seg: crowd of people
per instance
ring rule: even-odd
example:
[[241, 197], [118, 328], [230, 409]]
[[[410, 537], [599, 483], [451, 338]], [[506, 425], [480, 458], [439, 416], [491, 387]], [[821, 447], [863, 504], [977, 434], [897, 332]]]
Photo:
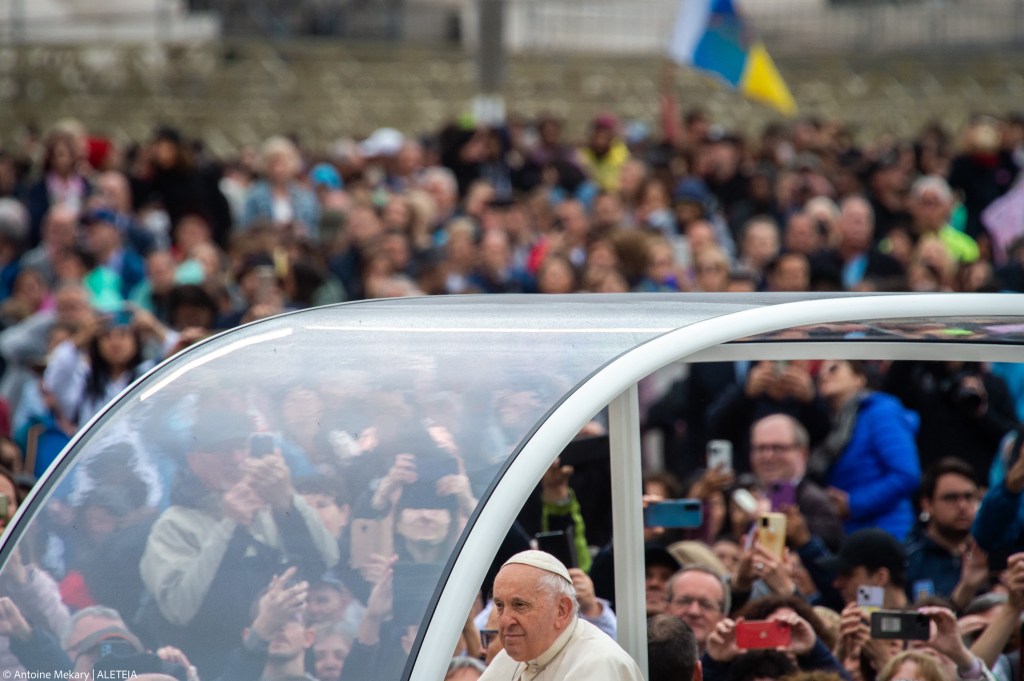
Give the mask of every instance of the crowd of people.
[[[1024, 117], [976, 116], [955, 132], [935, 123], [910, 140], [887, 137], [862, 142], [843, 124], [806, 117], [752, 134], [722, 129], [699, 107], [680, 114], [666, 94], [659, 129], [598, 114], [580, 141], [567, 139], [564, 121], [548, 114], [489, 127], [462, 121], [417, 138], [387, 127], [316, 150], [283, 135], [223, 160], [177, 129], [159, 126], [150, 138], [125, 145], [69, 120], [0, 154], [0, 510], [5, 522], [61, 447], [114, 396], [156, 363], [214, 332], [289, 310], [366, 298], [467, 293], [913, 291], [1024, 291], [1024, 223], [1014, 218], [1024, 163]], [[1024, 372], [1015, 364], [830, 361], [697, 363], [664, 392], [644, 398], [644, 428], [662, 434], [664, 470], [647, 471], [644, 502], [698, 499], [702, 522], [688, 528], [647, 528], [646, 577], [653, 677], [731, 679], [1020, 679], [1018, 630], [1024, 606], [1024, 443]], [[0, 666], [6, 669], [133, 669], [189, 679], [396, 679], [404, 667], [433, 583], [485, 485], [506, 450], [477, 467], [487, 441], [440, 419], [375, 420], [374, 400], [348, 395], [343, 417], [326, 384], [255, 397], [225, 385], [186, 406], [170, 402], [137, 431], [167, 435], [173, 445], [107, 441], [61, 485], [43, 520], [0, 575]], [[448, 679], [475, 679], [504, 647], [500, 668], [543, 677], [547, 649], [530, 643], [543, 618], [522, 617], [496, 580], [537, 532], [565, 532], [570, 564], [537, 581], [562, 625], [539, 638], [552, 646], [566, 632], [616, 636], [611, 524], [570, 467], [555, 465], [509, 535], [470, 613]], [[874, 637], [866, 609], [914, 610], [930, 624], [922, 642]], [[378, 385], [380, 404], [408, 401], [435, 413], [470, 414], [472, 395], [388, 395]], [[767, 620], [788, 632], [784, 643], [756, 652], [736, 644], [743, 624]], [[768, 511], [784, 517], [785, 550], [778, 554], [755, 538]], [[728, 466], [706, 466], [705, 447], [728, 440], [734, 454]], [[882, 595], [875, 604], [857, 603], [865, 586]], [[500, 413], [514, 421], [517, 407], [511, 397]], [[586, 432], [601, 435], [600, 418]]]

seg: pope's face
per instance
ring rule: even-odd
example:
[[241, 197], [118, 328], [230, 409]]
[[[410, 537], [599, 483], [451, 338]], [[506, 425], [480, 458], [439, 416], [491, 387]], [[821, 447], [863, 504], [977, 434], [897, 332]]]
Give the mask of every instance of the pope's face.
[[502, 568], [494, 581], [494, 606], [498, 614], [498, 630], [505, 649], [512, 659], [521, 662], [537, 658], [551, 646], [559, 635], [569, 624], [572, 613], [571, 600], [567, 597], [557, 595], [539, 587], [539, 579], [547, 573], [531, 566], [520, 564], [511, 564]]

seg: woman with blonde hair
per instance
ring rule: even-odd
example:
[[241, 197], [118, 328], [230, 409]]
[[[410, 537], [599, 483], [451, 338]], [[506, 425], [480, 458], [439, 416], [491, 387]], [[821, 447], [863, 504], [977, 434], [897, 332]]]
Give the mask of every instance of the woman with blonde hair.
[[915, 650], [901, 653], [892, 658], [886, 665], [878, 676], [878, 681], [950, 681], [944, 675], [938, 663], [932, 656], [920, 651]]
[[269, 222], [282, 229], [289, 228], [297, 234], [317, 240], [319, 236], [320, 211], [315, 194], [307, 187], [299, 183], [298, 178], [302, 168], [302, 160], [299, 151], [293, 142], [283, 136], [273, 136], [266, 140], [260, 149], [260, 161], [262, 178], [250, 187], [246, 196], [241, 228], [246, 229], [258, 222]]

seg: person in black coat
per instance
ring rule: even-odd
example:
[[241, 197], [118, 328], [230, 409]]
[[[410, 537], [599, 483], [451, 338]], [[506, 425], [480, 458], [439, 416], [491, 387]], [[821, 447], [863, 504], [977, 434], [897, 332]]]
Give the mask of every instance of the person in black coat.
[[899, 398], [907, 408], [919, 412], [921, 424], [916, 436], [922, 469], [926, 469], [945, 456], [953, 456], [967, 462], [974, 468], [977, 480], [987, 480], [992, 462], [1001, 440], [1017, 423], [1015, 405], [1004, 381], [976, 363], [952, 362], [894, 362], [887, 374], [883, 390]]

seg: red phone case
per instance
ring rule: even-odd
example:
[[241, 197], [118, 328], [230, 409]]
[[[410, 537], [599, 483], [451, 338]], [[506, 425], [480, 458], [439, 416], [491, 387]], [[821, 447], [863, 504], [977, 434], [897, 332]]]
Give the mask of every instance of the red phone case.
[[748, 621], [737, 623], [735, 631], [737, 647], [741, 649], [759, 649], [785, 647], [789, 645], [791, 640], [791, 633], [788, 625], [774, 621]]

